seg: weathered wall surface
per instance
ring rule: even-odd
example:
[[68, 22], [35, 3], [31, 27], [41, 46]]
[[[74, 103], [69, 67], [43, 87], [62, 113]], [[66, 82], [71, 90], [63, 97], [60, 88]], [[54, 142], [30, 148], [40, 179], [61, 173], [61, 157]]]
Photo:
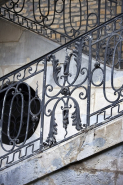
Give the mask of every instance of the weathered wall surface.
[[64, 184], [75, 185], [93, 185], [97, 184], [102, 185], [122, 185], [123, 179], [123, 119], [120, 118], [107, 124], [95, 129], [89, 130], [69, 140], [54, 147], [23, 161], [0, 172], [0, 181], [1, 185], [25, 185], [23, 184], [38, 185], [40, 184], [45, 185], [59, 185]]
[[0, 77], [22, 66], [37, 58], [42, 56], [47, 53], [58, 47], [59, 45], [40, 36], [22, 28], [6, 21], [0, 19]]
[[101, 154], [91, 157], [89, 159], [78, 162], [70, 165], [61, 169], [60, 170], [48, 175], [47, 176], [29, 184], [30, 185], [97, 185], [122, 185], [123, 183], [123, 145], [121, 144], [122, 145], [113, 148], [101, 153]]

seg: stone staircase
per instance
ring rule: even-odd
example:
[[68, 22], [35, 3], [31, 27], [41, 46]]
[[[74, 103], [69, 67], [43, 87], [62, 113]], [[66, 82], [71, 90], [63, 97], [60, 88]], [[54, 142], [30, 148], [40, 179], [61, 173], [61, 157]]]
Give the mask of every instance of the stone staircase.
[[[1, 155], [0, 160], [0, 164], [1, 170], [22, 161], [35, 155], [40, 155], [48, 149], [52, 147], [56, 147], [61, 143], [71, 141], [72, 138], [77, 137], [82, 133], [86, 134], [90, 130], [105, 124], [123, 115], [122, 82], [122, 59], [123, 55], [122, 38], [123, 25], [122, 0], [96, 1], [64, 0], [54, 1], [43, 1], [43, 4], [34, 0], [28, 1], [9, 2], [0, 8], [0, 17], [4, 20], [9, 21], [23, 28], [54, 41], [60, 44], [55, 46], [54, 50], [47, 52], [48, 46], [54, 47], [53, 43], [46, 40], [42, 39], [43, 44], [42, 49], [45, 54], [31, 62], [29, 60], [17, 69], [9, 71], [0, 78], [0, 136], [1, 146], [0, 151]], [[33, 37], [28, 32], [24, 30], [25, 37], [23, 39], [28, 37], [27, 43]], [[35, 54], [35, 44], [27, 47], [29, 52], [33, 46], [33, 49]], [[1, 177], [1, 182], [6, 184], [5, 178]], [[37, 42], [40, 37], [34, 36]], [[16, 58], [12, 63], [16, 65]], [[103, 143], [102, 139], [97, 141]], [[22, 183], [29, 183], [29, 180]], [[22, 51], [26, 54], [26, 49]], [[79, 160], [77, 159], [73, 160], [72, 162]], [[64, 166], [62, 164], [58, 169]], [[33, 177], [31, 181], [36, 180]], [[20, 43], [23, 41], [20, 38]], [[18, 65], [20, 60], [17, 60]], [[69, 164], [68, 161], [65, 165]], [[84, 159], [80, 157], [80, 160]]]

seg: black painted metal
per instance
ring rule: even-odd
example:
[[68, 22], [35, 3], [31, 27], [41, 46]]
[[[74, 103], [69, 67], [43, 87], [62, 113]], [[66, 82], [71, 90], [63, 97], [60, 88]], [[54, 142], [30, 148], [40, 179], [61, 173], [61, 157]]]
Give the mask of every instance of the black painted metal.
[[0, 6], [1, 6], [8, 2], [8, 0], [0, 0]]
[[[32, 136], [36, 129], [40, 118], [40, 114], [39, 114], [35, 117], [34, 117], [32, 112], [36, 112], [35, 113], [39, 111], [41, 106], [36, 97], [35, 91], [31, 88], [29, 93], [28, 90], [25, 84], [24, 83], [19, 85], [19, 88], [15, 86], [11, 90], [7, 92], [7, 96], [5, 90], [0, 96], [1, 100], [0, 101], [0, 110], [4, 109], [4, 111], [3, 115], [1, 110], [0, 114], [0, 118], [1, 116], [2, 118], [4, 113], [4, 118], [2, 130], [2, 142], [5, 144], [10, 145], [12, 144], [10, 140], [7, 135], [7, 129], [9, 126], [9, 133], [11, 134], [8, 136], [15, 139], [18, 132], [19, 126], [19, 121], [21, 120], [22, 129], [21, 129], [20, 133], [17, 138], [18, 138], [18, 143], [22, 143], [24, 141], [25, 137], [26, 128], [27, 124], [28, 114], [29, 116], [28, 109], [29, 104], [28, 100], [30, 96], [32, 100], [31, 102], [30, 100], [30, 110], [31, 108], [30, 115], [30, 120], [28, 124], [29, 126], [27, 138], [28, 139]], [[10, 108], [11, 110], [11, 125], [10, 123], [9, 114]], [[17, 88], [19, 89], [17, 93], [15, 94], [13, 90], [15, 90]], [[7, 97], [5, 101], [4, 99], [4, 105], [3, 102], [4, 97]], [[11, 106], [12, 107], [14, 108], [11, 109]], [[23, 121], [22, 119], [23, 116]], [[20, 93], [21, 91], [21, 95]], [[13, 98], [14, 96], [14, 100]]]
[[[4, 96], [0, 110], [1, 117], [0, 120], [0, 137], [1, 149], [3, 154], [0, 158], [0, 165], [2, 169], [14, 164], [57, 144], [64, 141], [68, 138], [70, 138], [68, 126], [71, 124], [78, 134], [93, 126], [95, 127], [106, 122], [116, 118], [117, 117], [123, 115], [122, 104], [123, 100], [122, 96], [123, 86], [116, 88], [114, 82], [114, 76], [115, 68], [120, 67], [122, 62], [123, 22], [123, 14], [120, 15], [75, 39], [51, 52], [14, 71], [0, 78], [0, 97]], [[102, 96], [107, 103], [107, 106], [102, 106], [98, 111], [91, 111], [92, 96], [91, 95], [92, 88], [102, 87]], [[114, 98], [112, 101], [108, 96], [106, 86], [108, 68], [107, 63], [111, 64], [110, 76], [111, 88], [114, 94]], [[14, 112], [15, 104], [18, 104], [17, 109], [19, 105], [19, 118], [14, 121], [15, 128], [12, 124], [14, 119], [12, 115]], [[35, 124], [38, 120], [38, 135], [32, 136], [29, 139], [29, 128], [31, 128], [33, 133], [36, 134], [35, 129], [36, 129]], [[32, 85], [27, 81], [32, 78], [37, 79], [38, 83], [34, 84], [35, 88], [28, 85], [28, 84]], [[9, 99], [8, 116], [8, 120], [6, 123], [5, 115], [6, 117], [5, 107], [8, 99]], [[92, 59], [93, 53], [96, 53], [97, 45], [99, 48], [99, 54], [96, 60]], [[60, 132], [61, 127], [60, 124], [64, 130], [61, 140], [57, 140], [57, 136]], [[3, 141], [3, 137], [4, 133], [7, 137], [7, 146]], [[83, 58], [83, 51], [87, 50], [86, 61]], [[52, 75], [52, 82], [48, 83], [48, 75]], [[64, 57], [64, 62], [57, 53], [61, 52]], [[35, 89], [35, 94], [31, 96], [31, 88]], [[26, 111], [26, 122], [23, 124], [25, 109]], [[95, 72], [101, 79], [94, 78]], [[114, 108], [117, 108], [117, 114], [113, 113]], [[36, 106], [38, 103], [38, 108], [35, 110], [32, 104]], [[36, 76], [40, 74], [44, 75], [41, 78]], [[16, 134], [12, 135], [11, 130], [14, 130]], [[22, 134], [24, 136], [23, 140], [20, 139]], [[24, 94], [25, 91], [28, 95], [27, 98]], [[98, 37], [94, 37], [98, 32]], [[56, 113], [58, 109], [61, 113]], [[86, 115], [86, 120], [82, 117]], [[31, 122], [32, 127], [28, 126]], [[56, 88], [57, 92], [53, 93]], [[51, 73], [49, 68], [53, 70]], [[23, 106], [27, 106], [26, 110]], [[106, 113], [108, 109], [110, 113]], [[78, 92], [78, 95], [73, 93]], [[24, 125], [27, 128], [23, 129]], [[74, 48], [70, 50], [67, 48]], [[23, 85], [25, 90], [23, 92]], [[84, 102], [83, 108], [81, 107]], [[66, 49], [66, 54], [64, 54]], [[85, 108], [87, 104], [87, 109]], [[2, 128], [6, 127], [6, 129]]]
[[[98, 7], [97, 24], [93, 26], [99, 26], [89, 31], [88, 30], [88, 22], [86, 26], [86, 32], [82, 35], [66, 43], [71, 38], [65, 30], [65, 22], [64, 25], [64, 34], [62, 35], [66, 44], [63, 45], [49, 53], [10, 73], [0, 78], [0, 95], [1, 99], [0, 104], [0, 149], [1, 153], [0, 160], [0, 166], [1, 170], [16, 163], [56, 145], [74, 136], [70, 131], [69, 127], [74, 128], [76, 134], [83, 132], [92, 127], [96, 127], [120, 116], [123, 115], [122, 102], [123, 104], [123, 86], [121, 83], [121, 87], [115, 87], [115, 69], [122, 69], [123, 55], [122, 47], [123, 43], [123, 13], [110, 20], [100, 25], [100, 18], [101, 0], [99, 0]], [[1, 16], [24, 27], [23, 21], [26, 21], [26, 27], [32, 31], [34, 31], [33, 27], [28, 26], [29, 21], [35, 25], [39, 25], [39, 22], [36, 20], [34, 10], [33, 14], [35, 21], [30, 20], [18, 14], [22, 11], [16, 12], [18, 2], [12, 2], [12, 8], [4, 7], [1, 8]], [[102, 90], [101, 98], [106, 102], [106, 106], [100, 105], [99, 110], [91, 110], [92, 98], [91, 93], [95, 87], [100, 87]], [[113, 92], [114, 98], [113, 100], [108, 97], [106, 85], [107, 80], [111, 81], [110, 87]], [[42, 16], [40, 23], [41, 29], [44, 29], [46, 19], [48, 15], [45, 15], [40, 12]], [[55, 12], [54, 17], [56, 12], [65, 14], [65, 1], [62, 0], [63, 8], [61, 12], [57, 12], [56, 7], [58, 1], [54, 1]], [[75, 30], [72, 26], [72, 19], [70, 19], [73, 37], [75, 37], [79, 30]], [[92, 14], [88, 14], [88, 5], [87, 8], [87, 21]], [[63, 134], [58, 139], [57, 137], [62, 129]], [[116, 3], [116, 1], [110, 0], [111, 6], [112, 8], [112, 3]], [[46, 28], [55, 33], [59, 34], [50, 28]], [[29, 80], [36, 81], [38, 81], [31, 84]], [[19, 20], [19, 17], [22, 17], [21, 24]], [[50, 1], [48, 1], [48, 9], [50, 6]], [[105, 6], [107, 9], [107, 3], [105, 0]], [[11, 10], [13, 10], [14, 14], [10, 14]], [[18, 22], [14, 21], [18, 17]], [[108, 64], [110, 67], [110, 71], [107, 66]], [[34, 0], [33, 2], [33, 11], [34, 9]], [[105, 12], [105, 21], [107, 21]], [[49, 74], [52, 80], [49, 80]], [[82, 54], [86, 52], [86, 56]], [[114, 109], [116, 110], [114, 115]], [[22, 10], [24, 7], [23, 3]], [[39, 2], [39, 7], [41, 6]]]
[[[33, 2], [23, 0], [21, 1], [15, 1], [11, 0], [7, 4], [0, 8], [0, 15], [1, 17], [21, 26], [30, 30], [38, 34], [40, 34], [51, 39], [55, 40], [60, 43], [64, 44], [70, 40], [88, 31], [106, 21], [116, 16], [117, 14], [117, 6], [119, 6], [117, 2], [117, 0], [105, 0], [105, 3], [100, 0], [97, 1], [98, 6], [97, 11], [91, 10], [92, 12], [91, 13], [89, 8], [91, 2], [87, 0], [84, 0], [85, 5], [84, 9], [86, 6], [87, 15], [83, 15], [83, 9], [81, 0], [78, 0], [78, 10], [77, 14], [79, 25], [80, 26], [74, 25], [73, 27], [73, 18], [77, 16], [75, 14], [74, 16], [73, 8], [72, 4], [73, 6], [74, 1], [70, 0], [69, 1], [61, 0], [60, 4], [59, 3], [60, 0], [56, 0], [52, 1], [48, 0], [41, 2], [42, 1], [35, 2], [35, 0], [33, 0]], [[56, 24], [55, 19], [56, 21], [57, 16], [61, 17], [59, 21], [63, 20], [62, 21], [60, 30], [53, 29], [53, 27], [52, 26]], [[100, 14], [101, 10], [105, 11], [105, 18], [102, 18]], [[85, 25], [83, 28], [83, 21], [87, 23]], [[46, 7], [43, 7], [43, 3], [47, 4]], [[92, 20], [92, 24], [89, 23], [89, 20]], [[56, 10], [61, 6], [61, 10]], [[23, 11], [25, 11], [26, 9], [26, 14], [24, 15]], [[68, 5], [67, 9], [66, 7], [66, 1]], [[68, 18], [65, 17], [66, 14], [68, 14]], [[68, 10], [69, 8], [69, 12], [67, 12]], [[51, 13], [52, 11], [52, 15], [51, 17]], [[68, 31], [68, 27], [70, 28]], [[52, 8], [53, 10], [50, 9]], [[52, 36], [55, 35], [54, 37]]]
[[122, 8], [122, 14], [123, 12], [123, 0], [122, 1], [122, 6], [121, 4]]

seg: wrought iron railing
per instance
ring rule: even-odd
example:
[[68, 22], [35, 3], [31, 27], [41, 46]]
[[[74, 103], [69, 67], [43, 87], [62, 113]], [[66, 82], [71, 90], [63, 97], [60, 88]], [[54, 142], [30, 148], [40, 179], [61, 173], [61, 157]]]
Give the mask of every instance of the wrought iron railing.
[[[123, 55], [122, 49], [123, 43], [123, 14], [120, 15], [97, 27], [49, 53], [14, 71], [0, 78], [0, 142], [1, 146], [0, 151], [0, 166], [2, 170], [7, 167], [45, 150], [78, 134], [84, 132], [93, 127], [96, 127], [120, 116], [123, 115], [123, 93], [122, 95], [123, 88], [122, 81], [120, 86], [117, 83], [117, 77], [122, 73], [116, 69], [122, 69]], [[94, 94], [95, 91], [99, 91], [99, 93]], [[82, 53], [86, 50], [86, 55]], [[109, 68], [107, 64], [110, 64], [111, 68]], [[95, 57], [93, 60], [93, 53]]]
[[[1, 17], [38, 34], [40, 34], [61, 44], [65, 44], [72, 39], [90, 30], [104, 22], [109, 20], [122, 12], [121, 8], [123, 1], [115, 0], [106, 0], [104, 1], [100, 0], [94, 1], [86, 0], [80, 1], [82, 0], [56, 0], [52, 1], [48, 0], [41, 1], [37, 1], [33, 0], [34, 1], [20, 0], [16, 1], [11, 0], [7, 4], [0, 8], [0, 15]], [[95, 8], [93, 8], [93, 2], [95, 2]]]

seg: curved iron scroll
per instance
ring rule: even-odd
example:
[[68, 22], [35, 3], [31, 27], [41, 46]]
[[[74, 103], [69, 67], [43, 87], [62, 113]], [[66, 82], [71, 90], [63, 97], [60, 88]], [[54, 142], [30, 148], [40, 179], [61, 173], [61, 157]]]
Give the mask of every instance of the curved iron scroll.
[[[68, 37], [69, 39], [74, 38], [81, 34], [86, 32], [102, 23], [101, 10], [105, 11], [104, 18], [103, 22], [104, 22], [113, 17], [117, 15], [117, 7], [118, 5], [117, 0], [105, 0], [105, 2], [101, 2], [101, 0], [95, 1], [95, 6], [97, 6], [94, 10], [93, 9], [90, 8], [94, 5], [88, 0], [83, 0], [85, 1], [77, 0], [75, 2], [72, 0], [66, 0], [68, 1], [62, 0], [46, 0], [42, 2], [41, 0], [37, 1], [33, 0], [32, 2], [24, 0], [20, 1], [21, 0], [15, 0], [17, 1], [10, 0], [6, 5], [1, 8], [1, 15], [4, 19], [4, 17], [9, 20], [27, 28], [40, 34], [40, 33], [46, 35], [46, 33], [48, 37], [52, 39], [52, 34], [55, 34], [55, 39], [59, 40], [56, 35], [60, 34], [60, 42], [62, 42], [62, 37]], [[60, 28], [56, 26], [58, 22], [60, 23]], [[109, 11], [110, 13], [110, 18], [106, 18], [109, 17]], [[76, 8], [76, 13], [75, 11]]]
[[[82, 61], [82, 51], [84, 47], [85, 40], [83, 39], [79, 39], [75, 44], [75, 48], [69, 55], [66, 50], [66, 55], [65, 60], [63, 64], [63, 68], [61, 72], [61, 67], [59, 62], [60, 61], [56, 59], [55, 55], [49, 55], [47, 58], [48, 61], [52, 62], [53, 68], [53, 78], [55, 82], [56, 85], [60, 88], [59, 92], [55, 95], [53, 96], [49, 95], [53, 90], [53, 86], [49, 84], [46, 87], [46, 95], [49, 99], [44, 106], [45, 116], [50, 117], [50, 129], [48, 137], [45, 143], [49, 145], [50, 146], [56, 143], [56, 140], [55, 135], [57, 135], [57, 125], [56, 121], [55, 116], [56, 109], [59, 103], [62, 102], [63, 106], [61, 107], [63, 123], [63, 128], [65, 129], [66, 133], [64, 137], [66, 137], [68, 132], [67, 131], [67, 127], [69, 123], [69, 116], [70, 116], [69, 112], [72, 107], [75, 109], [71, 115], [72, 123], [72, 125], [75, 126], [76, 130], [80, 131], [83, 127], [83, 125], [81, 121], [80, 110], [79, 104], [76, 100], [76, 98], [72, 96], [75, 90], [79, 88], [81, 88], [81, 93], [80, 91], [79, 96], [80, 100], [83, 100], [87, 98], [87, 88], [83, 85], [87, 80], [88, 69], [86, 67], [82, 68], [81, 69]], [[72, 64], [74, 60], [76, 71], [74, 78], [70, 70], [70, 65], [72, 61]], [[50, 103], [54, 101], [55, 99], [55, 102], [52, 108], [52, 110], [48, 109], [47, 111], [47, 108]], [[79, 83], [77, 81], [79, 76], [83, 76], [83, 77]]]
[[2, 132], [0, 140], [1, 140], [1, 146], [5, 151], [9, 151], [7, 150], [3, 144], [11, 145], [11, 149], [9, 150], [10, 151], [16, 147], [14, 146], [19, 147], [24, 145], [27, 139], [28, 139], [32, 136], [36, 129], [38, 125], [40, 117], [41, 109], [41, 100], [38, 98], [37, 93], [37, 89], [36, 92], [27, 84], [23, 82], [24, 83], [20, 83], [17, 85], [9, 88], [5, 91], [1, 93], [0, 110], [1, 124]]
[[[123, 110], [120, 106], [123, 102], [123, 85], [115, 86], [116, 65], [117, 69], [121, 67], [123, 62], [123, 51], [122, 47], [123, 43], [123, 15], [121, 14], [115, 18], [87, 33], [43, 56], [0, 78], [1, 87], [0, 89], [0, 93], [3, 98], [0, 104], [0, 108], [1, 112], [0, 117], [0, 136], [1, 150], [6, 154], [0, 157], [0, 167], [12, 165], [16, 160], [20, 161], [46, 149], [46, 148], [50, 147], [58, 142], [63, 142], [69, 138], [69, 129], [70, 123], [73, 127], [71, 128], [78, 133], [78, 131], [86, 132], [86, 129], [91, 129], [111, 120], [123, 115]], [[25, 81], [30, 83], [29, 78], [38, 81], [36, 92], [34, 93]], [[36, 138], [31, 137], [32, 141], [28, 141], [29, 135], [33, 134], [40, 119], [40, 113], [41, 115], [41, 123], [38, 128], [38, 135], [36, 131]], [[110, 78], [110, 88], [113, 92], [112, 94], [113, 100], [111, 100], [110, 93], [108, 97], [106, 83]], [[62, 140], [58, 141], [57, 136], [59, 133], [59, 125], [63, 128]], [[94, 103], [91, 106], [91, 99], [92, 97], [101, 108], [95, 111]], [[39, 95], [43, 94], [41, 101], [38, 96], [38, 84], [42, 84], [41, 80], [44, 82], [40, 89]], [[106, 106], [99, 102], [103, 99], [107, 103]], [[116, 117], [113, 113], [114, 108], [117, 108]], [[94, 123], [90, 120], [93, 115], [95, 119]], [[86, 50], [88, 55], [83, 55], [83, 50]], [[37, 75], [41, 74], [44, 76], [39, 79]], [[103, 117], [103, 121], [99, 119], [100, 115]], [[96, 94], [94, 93], [99, 90], [100, 94]], [[6, 134], [7, 141], [3, 140]], [[11, 145], [6, 147], [5, 142]], [[105, 112], [108, 110], [112, 113], [110, 114]], [[92, 58], [94, 53], [96, 60]], [[120, 70], [118, 75], [123, 73]], [[110, 68], [106, 65], [110, 63]], [[99, 75], [103, 78], [98, 79]], [[67, 49], [69, 48], [74, 48], [71, 50]], [[24, 87], [27, 91], [23, 91]], [[17, 111], [20, 116], [17, 116]], [[96, 71], [98, 75], [95, 76]], [[3, 128], [5, 124], [7, 127]], [[93, 98], [95, 95], [97, 98]], [[85, 104], [81, 104], [85, 101]], [[46, 134], [42, 131], [46, 131]], [[23, 138], [21, 141], [21, 135]], [[26, 126], [24, 130], [24, 125]]]

